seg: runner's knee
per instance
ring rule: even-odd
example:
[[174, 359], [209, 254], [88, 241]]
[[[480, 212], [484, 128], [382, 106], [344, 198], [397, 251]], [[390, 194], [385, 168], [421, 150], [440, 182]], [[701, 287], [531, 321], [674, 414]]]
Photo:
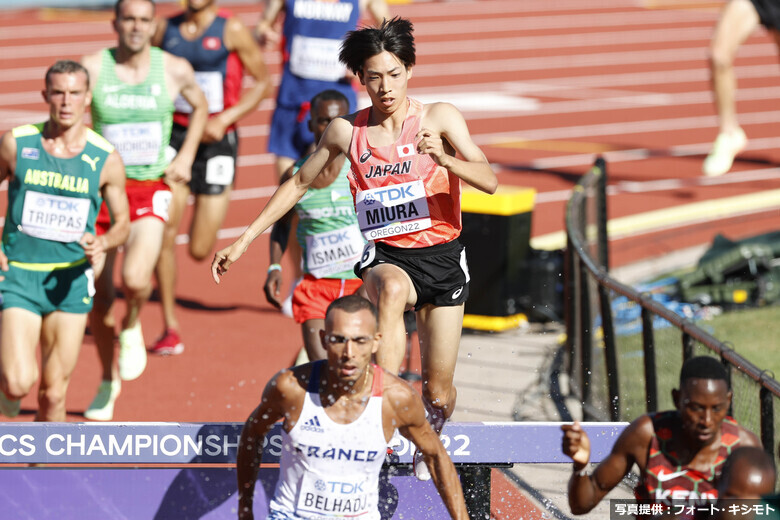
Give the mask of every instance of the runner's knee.
[[28, 394], [38, 379], [38, 372], [37, 365], [26, 367], [18, 364], [8, 373], [3, 374], [4, 383], [3, 388], [10, 399], [19, 399]]
[[401, 277], [393, 276], [381, 278], [377, 283], [378, 295], [378, 303], [380, 311], [389, 307], [395, 308], [400, 308], [402, 312], [405, 307], [409, 291], [408, 282]]
[[192, 237], [190, 241], [189, 252], [192, 258], [197, 261], [202, 261], [210, 257], [210, 254], [213, 248], [214, 241], [203, 240], [199, 240], [194, 237]]

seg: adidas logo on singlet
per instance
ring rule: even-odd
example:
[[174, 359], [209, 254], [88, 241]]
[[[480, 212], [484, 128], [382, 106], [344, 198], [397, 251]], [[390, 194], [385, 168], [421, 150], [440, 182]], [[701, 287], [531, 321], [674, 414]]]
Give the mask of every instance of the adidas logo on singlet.
[[308, 431], [316, 433], [324, 433], [324, 429], [321, 426], [317, 416], [314, 416], [303, 424], [301, 428], [302, 431]]

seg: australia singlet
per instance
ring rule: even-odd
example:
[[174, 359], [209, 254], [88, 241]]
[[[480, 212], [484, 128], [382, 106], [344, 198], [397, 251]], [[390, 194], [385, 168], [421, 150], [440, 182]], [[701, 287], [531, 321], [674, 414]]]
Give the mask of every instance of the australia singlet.
[[152, 46], [149, 71], [145, 80], [138, 84], [128, 84], [121, 81], [116, 74], [115, 48], [102, 51], [100, 72], [97, 83], [93, 88], [92, 114], [94, 129], [116, 147], [124, 163], [127, 178], [141, 181], [159, 179], [168, 163], [165, 154], [170, 138], [174, 108], [166, 84], [162, 50]]
[[366, 239], [401, 248], [420, 248], [449, 242], [459, 236], [462, 227], [460, 206], [461, 194], [460, 179], [435, 163], [429, 154], [417, 154], [415, 138], [421, 127], [423, 104], [410, 98], [408, 110], [399, 139], [389, 146], [375, 147], [369, 143], [367, 130], [371, 107], [358, 112], [354, 123], [349, 155], [352, 168], [350, 183], [360, 227]]
[[54, 157], [45, 151], [42, 144], [43, 123], [33, 125], [25, 125], [12, 129], [17, 145], [16, 171], [8, 186], [9, 202], [2, 240], [3, 249], [9, 260], [24, 268], [26, 264], [57, 264], [61, 266], [85, 260], [84, 249], [78, 242], [86, 231], [94, 234], [96, 216], [102, 200], [100, 193], [100, 175], [113, 146], [92, 130], [87, 129], [87, 141], [83, 151], [71, 158]]
[[286, 12], [283, 27], [283, 73], [278, 92], [277, 105], [296, 109], [322, 90], [335, 88], [345, 94], [353, 107], [355, 94], [350, 81], [346, 80], [346, 69], [339, 61], [338, 56], [341, 43], [347, 32], [356, 29], [360, 14], [359, 0], [285, 0]]
[[294, 514], [296, 518], [324, 520], [334, 518], [358, 518], [362, 520], [379, 520], [378, 500], [379, 474], [385, 458], [387, 446], [382, 424], [383, 370], [374, 364], [372, 394], [362, 414], [350, 424], [339, 424], [330, 419], [322, 406], [319, 393], [320, 379], [326, 369], [324, 361], [312, 365], [312, 373], [299, 420], [289, 433], [282, 432], [283, 443], [280, 459], [280, 475], [270, 507], [272, 511]]
[[[310, 188], [295, 206], [299, 219], [297, 230], [297, 239], [303, 251], [304, 272], [317, 278], [348, 279], [355, 278], [353, 267], [360, 258], [365, 242], [358, 227], [347, 175], [350, 170], [350, 162], [346, 159], [337, 178], [328, 186], [320, 189]], [[306, 159], [297, 161], [294, 170], [294, 175]]]
[[[224, 35], [226, 25], [232, 14], [228, 9], [219, 9], [214, 20], [199, 37], [193, 40], [188, 40], [182, 37], [181, 27], [185, 20], [183, 13], [169, 19], [163, 38], [161, 48], [174, 55], [184, 58], [193, 66], [196, 81], [208, 100], [208, 110], [210, 115], [217, 114], [236, 104], [240, 97], [243, 67], [240, 59], [235, 51], [228, 51], [225, 46]], [[180, 94], [174, 102], [175, 109], [174, 122], [182, 126], [188, 126], [189, 116], [193, 108]], [[232, 125], [227, 130], [234, 130], [236, 125]]]
[[674, 422], [680, 420], [676, 417], [677, 411], [667, 411], [651, 415], [655, 434], [651, 442], [646, 469], [639, 484], [635, 489], [635, 495], [638, 500], [671, 504], [687, 503], [691, 505], [717, 498], [716, 479], [721, 473], [722, 466], [731, 451], [740, 445], [739, 428], [736, 422], [730, 418], [726, 418], [721, 425], [721, 444], [717, 457], [710, 471], [706, 473], [681, 465], [677, 460], [674, 453], [670, 452], [667, 445], [671, 440], [674, 430], [672, 426]]

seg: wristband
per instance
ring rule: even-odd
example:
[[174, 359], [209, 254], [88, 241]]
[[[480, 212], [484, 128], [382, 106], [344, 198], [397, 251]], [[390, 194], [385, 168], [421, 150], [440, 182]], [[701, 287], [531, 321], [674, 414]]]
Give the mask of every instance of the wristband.
[[588, 465], [585, 465], [582, 469], [578, 470], [577, 470], [573, 468], [573, 472], [575, 476], [582, 477], [589, 477], [590, 475], [589, 471], [588, 470]]
[[273, 271], [282, 271], [282, 268], [280, 264], [276, 263], [272, 264], [268, 267], [267, 273], [271, 273]]

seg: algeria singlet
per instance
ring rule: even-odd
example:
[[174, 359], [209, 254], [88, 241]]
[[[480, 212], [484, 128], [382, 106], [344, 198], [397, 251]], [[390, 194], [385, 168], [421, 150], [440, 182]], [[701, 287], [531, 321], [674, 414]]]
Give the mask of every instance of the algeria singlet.
[[[299, 219], [297, 230], [297, 238], [304, 254], [304, 272], [317, 278], [346, 279], [355, 279], [354, 265], [360, 258], [365, 242], [358, 227], [347, 175], [350, 170], [350, 162], [346, 159], [337, 178], [328, 186], [320, 189], [310, 188], [295, 206]], [[305, 157], [297, 162], [294, 171], [294, 175], [306, 159]]]
[[97, 83], [93, 88], [92, 117], [95, 130], [115, 146], [124, 163], [127, 178], [141, 181], [160, 179], [168, 162], [165, 153], [169, 143], [174, 109], [166, 84], [162, 50], [152, 46], [149, 71], [144, 81], [138, 84], [126, 84], [116, 76], [115, 49], [105, 49], [102, 53], [101, 67]]

